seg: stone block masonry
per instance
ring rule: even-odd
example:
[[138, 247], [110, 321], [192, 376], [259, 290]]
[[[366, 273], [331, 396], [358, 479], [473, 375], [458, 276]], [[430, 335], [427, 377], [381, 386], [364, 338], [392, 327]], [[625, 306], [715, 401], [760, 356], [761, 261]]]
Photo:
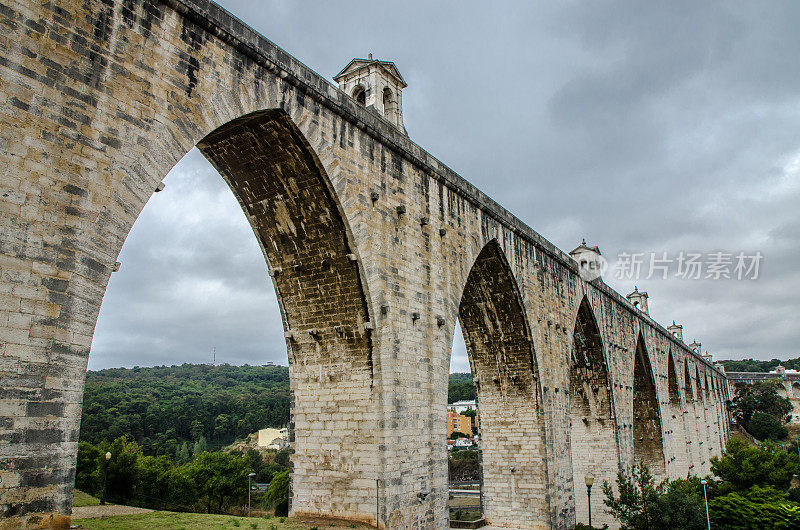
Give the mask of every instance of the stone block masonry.
[[582, 281], [574, 261], [410, 140], [399, 125], [368, 109], [209, 0], [55, 0], [51, 2], [0, 0], [0, 423], [0, 528], [69, 527], [84, 379], [92, 336], [104, 291], [125, 238], [149, 197], [175, 163], [195, 145], [215, 165], [240, 203], [263, 250], [277, 292], [287, 341], [293, 397], [292, 514], [327, 515], [393, 528], [442, 529], [449, 527], [445, 412], [450, 349], [457, 320], [462, 320], [477, 386], [485, 453], [486, 515], [490, 523], [511, 528], [570, 528], [584, 519], [582, 475], [589, 470], [602, 479], [645, 458], [662, 474], [704, 473], [727, 436], [724, 375], [599, 280]]

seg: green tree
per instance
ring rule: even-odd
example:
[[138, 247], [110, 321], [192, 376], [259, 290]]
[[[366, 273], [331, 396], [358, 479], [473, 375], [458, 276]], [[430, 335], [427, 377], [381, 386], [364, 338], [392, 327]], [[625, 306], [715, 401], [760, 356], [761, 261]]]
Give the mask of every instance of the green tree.
[[470, 436], [466, 434], [458, 431], [453, 431], [449, 437], [450, 439], [455, 440], [459, 439], [460, 438], [467, 438]]
[[666, 494], [659, 498], [657, 510], [663, 528], [671, 528], [702, 529], [706, 527], [703, 492], [702, 485], [699, 477], [694, 476], [686, 479], [680, 479], [668, 482]]
[[276, 453], [275, 458], [275, 463], [281, 466], [288, 466], [290, 458], [290, 452], [288, 448], [286, 449], [282, 449]]
[[611, 484], [604, 480], [602, 488], [605, 497], [603, 502], [608, 507], [608, 511], [620, 522], [622, 530], [648, 530], [653, 528], [683, 530], [699, 530], [705, 528], [704, 513], [701, 509], [701, 502], [696, 490], [699, 480], [696, 485], [690, 481], [676, 481], [671, 484], [666, 480], [656, 484], [647, 465], [641, 462], [630, 474], [618, 473], [617, 480], [619, 495], [615, 496]]
[[245, 459], [223, 452], [205, 452], [196, 457], [191, 466], [189, 473], [200, 495], [206, 498], [207, 510], [210, 514], [214, 503], [218, 512], [222, 512], [227, 501], [238, 502], [246, 498], [247, 493], [248, 475], [251, 471]]
[[[112, 499], [117, 502], [127, 502], [134, 498], [139, 481], [137, 461], [141, 454], [141, 449], [136, 442], [130, 440], [125, 436], [121, 436], [109, 444], [105, 443], [100, 445], [100, 467], [106, 467], [107, 483], [106, 492], [107, 498]], [[111, 452], [111, 458], [106, 461], [105, 452]]]
[[192, 449], [188, 442], [184, 441], [181, 446], [176, 455], [177, 459], [180, 463], [184, 463], [189, 462], [192, 458]]
[[194, 481], [192, 475], [192, 464], [185, 464], [185, 465], [174, 467], [169, 471], [169, 475], [167, 479], [168, 487], [168, 498], [170, 502], [170, 510], [191, 508], [195, 509], [199, 502], [200, 493], [198, 492], [197, 485]]
[[770, 486], [782, 491], [788, 489], [792, 477], [798, 468], [798, 456], [794, 453], [788, 452], [770, 442], [765, 442], [753, 448], [740, 438], [731, 438], [727, 443], [725, 450], [720, 457], [711, 457], [711, 470], [721, 481], [714, 485], [715, 495], [724, 495], [731, 492], [744, 492], [755, 486], [765, 487]]
[[81, 441], [79, 444], [78, 451], [75, 483], [75, 487], [80, 490], [93, 495], [98, 495], [102, 488], [102, 475], [100, 467], [101, 453], [100, 449], [87, 442]]
[[191, 423], [190, 432], [191, 439], [196, 441], [203, 437], [204, 433], [204, 427], [201, 421], [197, 420], [193, 420]]
[[451, 481], [459, 481], [480, 480], [480, 472], [479, 467], [480, 463], [478, 451], [454, 451], [449, 454], [449, 477]]
[[470, 373], [455, 373], [449, 375], [448, 396], [448, 403], [452, 403], [463, 400], [475, 400], [475, 389], [472, 376]]
[[143, 504], [150, 506], [170, 509], [170, 484], [171, 474], [174, 464], [164, 455], [158, 457], [150, 456], [146, 456], [139, 458], [137, 463], [138, 467], [139, 488], [140, 499]]
[[755, 413], [760, 412], [773, 415], [782, 422], [787, 421], [787, 416], [792, 409], [789, 399], [779, 396], [778, 388], [781, 383], [776, 380], [770, 380], [752, 383], [754, 384], [737, 383], [735, 387], [735, 394], [731, 406], [731, 410], [737, 420], [748, 426]]
[[786, 438], [788, 435], [788, 430], [782, 424], [780, 420], [771, 414], [761, 412], [757, 412], [753, 414], [748, 426], [748, 430], [757, 440], [770, 440], [774, 441]]
[[193, 455], [197, 456], [207, 451], [208, 451], [208, 445], [205, 438], [201, 436], [195, 443], [193, 447]]
[[754, 486], [743, 492], [731, 492], [726, 495], [714, 498], [709, 501], [709, 510], [711, 515], [713, 527], [734, 530], [743, 530], [780, 529], [800, 528], [800, 508], [797, 504], [786, 501], [786, 494], [771, 487], [764, 487]]
[[275, 516], [284, 516], [288, 515], [289, 487], [290, 475], [290, 471], [287, 470], [274, 476], [265, 497], [265, 502], [269, 508], [275, 508]]

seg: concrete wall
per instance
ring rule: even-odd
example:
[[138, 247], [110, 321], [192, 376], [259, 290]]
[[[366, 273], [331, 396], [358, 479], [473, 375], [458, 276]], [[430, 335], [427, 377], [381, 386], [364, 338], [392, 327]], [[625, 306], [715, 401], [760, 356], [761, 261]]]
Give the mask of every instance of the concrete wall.
[[[487, 514], [490, 522], [526, 528], [570, 528], [575, 522], [576, 497], [585, 498], [584, 486], [572, 481], [594, 465], [603, 479], [634, 464], [642, 446], [661, 445], [666, 473], [677, 477], [705, 469], [727, 432], [718, 395], [704, 389], [724, 376], [601, 282], [585, 283], [568, 257], [383, 120], [212, 3], [201, 0], [61, 1], [42, 3], [2, 0], [0, 7], [0, 127], [0, 211], [0, 507], [3, 527], [68, 525], [70, 515], [84, 378], [93, 331], [106, 285], [127, 233], [160, 180], [195, 145], [214, 163], [238, 199], [264, 252], [279, 298], [287, 340], [293, 396], [292, 513], [333, 515], [398, 528], [446, 528], [448, 491], [445, 411], [450, 350], [456, 321], [461, 316], [477, 380], [486, 452]], [[692, 376], [679, 389], [682, 422], [667, 408], [669, 355]], [[599, 446], [586, 445], [582, 420], [604, 434]], [[604, 421], [569, 403], [580, 396], [575, 384]], [[637, 436], [636, 417], [647, 417], [647, 437]], [[571, 437], [584, 437], [583, 450], [573, 458]], [[683, 451], [675, 432], [702, 450]], [[645, 414], [633, 398], [640, 392], [649, 397]], [[687, 384], [698, 394], [692, 405]]]

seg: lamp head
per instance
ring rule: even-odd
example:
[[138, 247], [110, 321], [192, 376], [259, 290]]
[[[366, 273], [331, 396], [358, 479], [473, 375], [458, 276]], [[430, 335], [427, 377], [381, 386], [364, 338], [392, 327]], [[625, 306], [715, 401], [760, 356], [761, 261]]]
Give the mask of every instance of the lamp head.
[[110, 452], [106, 452], [105, 457], [106, 460], [110, 460], [112, 455]]
[[591, 487], [593, 484], [595, 476], [590, 472], [586, 474], [584, 478], [585, 484], [587, 487]]
[[250, 473], [248, 476], [251, 478], [256, 476], [256, 473]]
[[707, 483], [708, 482], [704, 479], [703, 479], [700, 481], [702, 485], [706, 485]]

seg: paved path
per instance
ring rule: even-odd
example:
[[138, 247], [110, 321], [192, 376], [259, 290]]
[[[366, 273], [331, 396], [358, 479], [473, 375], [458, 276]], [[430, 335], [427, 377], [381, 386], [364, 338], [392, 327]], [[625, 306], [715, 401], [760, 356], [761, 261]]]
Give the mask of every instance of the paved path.
[[96, 506], [74, 507], [72, 514], [72, 519], [95, 518], [99, 518], [120, 515], [128, 515], [142, 513], [152, 512], [153, 510], [135, 507], [111, 504], [107, 504], [102, 506], [98, 505]]

